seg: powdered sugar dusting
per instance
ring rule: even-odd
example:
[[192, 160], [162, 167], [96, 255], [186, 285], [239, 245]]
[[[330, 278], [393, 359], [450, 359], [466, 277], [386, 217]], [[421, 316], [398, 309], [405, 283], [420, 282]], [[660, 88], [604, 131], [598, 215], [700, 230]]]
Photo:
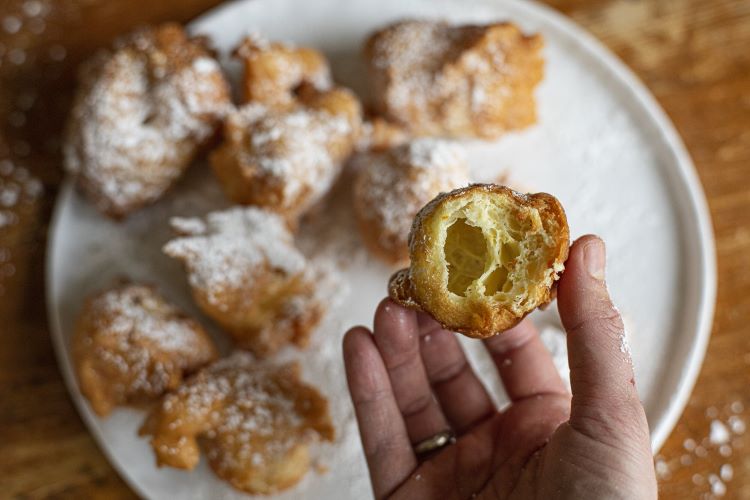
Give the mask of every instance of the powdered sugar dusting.
[[204, 220], [196, 218], [174, 218], [171, 222], [174, 228], [185, 235], [172, 240], [163, 247], [167, 255], [184, 261], [187, 266], [191, 285], [206, 291], [209, 300], [218, 305], [220, 295], [225, 291], [243, 287], [247, 280], [252, 280], [254, 275], [261, 266], [269, 266], [275, 270], [291, 275], [304, 271], [305, 259], [293, 246], [293, 239], [283, 219], [278, 215], [253, 207], [247, 207], [209, 213]]
[[[184, 316], [149, 287], [141, 285], [127, 285], [106, 292], [94, 300], [90, 307], [101, 320], [101, 334], [118, 338], [120, 342], [131, 343], [146, 340], [154, 345], [159, 351], [181, 354], [200, 354], [196, 349], [196, 331], [198, 324]], [[122, 344], [123, 350], [131, 348]]]
[[227, 107], [228, 91], [217, 63], [208, 57], [200, 46], [188, 41], [174, 42], [167, 48], [160, 46], [156, 37], [177, 29], [168, 24], [162, 28], [140, 31], [117, 42], [115, 50], [103, 50], [85, 65], [81, 72], [81, 84], [71, 112], [67, 141], [64, 146], [65, 164], [68, 171], [81, 176], [83, 184], [103, 211], [128, 212], [131, 207], [155, 200], [182, 173], [202, 142], [211, 134]]
[[[540, 78], [541, 61], [536, 55], [537, 41], [530, 41], [509, 25], [473, 25], [453, 26], [443, 22], [415, 20], [398, 22], [377, 33], [368, 43], [368, 51], [371, 57], [372, 78], [381, 110], [394, 119], [420, 133], [489, 137], [495, 137], [504, 129], [528, 125], [529, 117], [521, 118], [516, 124], [512, 106], [520, 102], [527, 111], [535, 106], [526, 89], [534, 86]], [[523, 56], [510, 61], [505, 52], [521, 52]], [[505, 110], [504, 116], [497, 110]]]
[[20, 205], [32, 202], [38, 198], [43, 191], [43, 186], [39, 180], [32, 176], [26, 168], [17, 165], [8, 159], [0, 160], [0, 229], [7, 226], [13, 225], [18, 219], [15, 209]]
[[[205, 332], [198, 323], [182, 314], [148, 286], [130, 284], [111, 289], [93, 297], [82, 311], [74, 345], [80, 365], [87, 367], [81, 373], [79, 382], [99, 413], [107, 413], [111, 405], [157, 397], [166, 390], [173, 388], [181, 379], [184, 371], [192, 371], [216, 357], [216, 350]], [[92, 377], [86, 370], [96, 370], [96, 377]]]
[[288, 453], [318, 437], [330, 440], [334, 435], [326, 403], [317, 392], [299, 381], [299, 372], [296, 364], [277, 367], [261, 363], [245, 352], [236, 352], [214, 363], [167, 396], [146, 424], [145, 430], [154, 435], [156, 451], [163, 456], [177, 455], [200, 435], [210, 463], [220, 476], [234, 480], [237, 486], [257, 486], [258, 479], [245, 485], [243, 478], [267, 467], [271, 469], [258, 477], [271, 482], [273, 468], [286, 459]]
[[710, 435], [709, 437], [711, 444], [716, 445], [725, 444], [729, 441], [730, 437], [730, 433], [728, 429], [725, 424], [718, 420], [712, 420], [710, 428]]
[[[707, 499], [720, 497], [727, 494], [729, 484], [734, 476], [734, 470], [732, 464], [728, 462], [734, 454], [734, 450], [743, 446], [744, 420], [742, 414], [744, 410], [744, 404], [738, 399], [722, 407], [710, 406], [705, 413], [708, 424], [706, 428], [707, 434], [702, 438], [686, 438], [683, 443], [683, 448], [686, 452], [678, 458], [670, 459], [660, 456], [656, 458], [657, 475], [660, 480], [667, 480], [672, 476], [672, 472], [682, 467], [694, 466], [700, 471], [693, 474], [693, 484], [703, 490], [700, 496]], [[712, 472], [706, 473], [705, 460], [712, 465], [717, 461], [724, 462]]]
[[[0, 164], [0, 296], [5, 294], [6, 280], [16, 275], [16, 265], [13, 254], [22, 254], [27, 252], [29, 219], [36, 209], [43, 187], [42, 183], [29, 172], [26, 168], [15, 163], [9, 159], [1, 159]], [[24, 287], [24, 283], [17, 279], [19, 286]]]
[[239, 149], [237, 161], [249, 172], [259, 169], [262, 176], [277, 180], [274, 184], [282, 185], [282, 205], [294, 204], [304, 193], [308, 207], [318, 201], [330, 188], [340, 170], [340, 159], [333, 157], [329, 148], [332, 142], [340, 141], [352, 133], [351, 125], [345, 116], [331, 114], [326, 111], [301, 107], [289, 112], [276, 112], [257, 104], [249, 104], [228, 116], [228, 128], [242, 134], [249, 130], [248, 145]]
[[356, 190], [356, 195], [363, 208], [362, 218], [373, 218], [383, 230], [380, 236], [384, 246], [406, 247], [409, 232], [415, 216], [422, 207], [440, 193], [464, 186], [469, 183], [468, 171], [464, 150], [456, 143], [428, 138], [416, 140], [382, 153], [371, 153], [360, 159], [361, 167]]

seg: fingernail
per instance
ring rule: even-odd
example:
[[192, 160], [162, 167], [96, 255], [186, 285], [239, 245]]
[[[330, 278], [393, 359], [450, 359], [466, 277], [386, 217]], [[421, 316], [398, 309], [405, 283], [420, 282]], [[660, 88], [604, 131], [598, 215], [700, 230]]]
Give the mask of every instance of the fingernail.
[[590, 276], [599, 281], [604, 281], [605, 277], [605, 261], [606, 263], [605, 248], [603, 242], [598, 239], [591, 239], [586, 245], [584, 249], [584, 262]]

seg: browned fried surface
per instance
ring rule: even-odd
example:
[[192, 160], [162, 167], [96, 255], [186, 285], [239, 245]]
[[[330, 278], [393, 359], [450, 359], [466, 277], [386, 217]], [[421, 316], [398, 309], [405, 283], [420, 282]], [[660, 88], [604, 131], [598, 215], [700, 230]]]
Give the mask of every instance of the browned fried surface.
[[191, 373], [217, 357], [218, 353], [210, 338], [198, 322], [188, 317], [167, 302], [151, 287], [134, 284], [125, 284], [97, 294], [88, 299], [79, 316], [73, 340], [72, 351], [80, 388], [97, 414], [105, 417], [116, 405], [149, 403], [179, 385], [185, 375]]
[[339, 175], [344, 162], [354, 149], [361, 125], [361, 109], [358, 99], [343, 87], [321, 92], [314, 87], [302, 85], [294, 104], [281, 109], [268, 107], [260, 103], [249, 103], [230, 113], [224, 125], [224, 142], [210, 157], [212, 167], [229, 198], [236, 203], [260, 206], [277, 212], [292, 220], [303, 214], [322, 199]]
[[247, 207], [209, 213], [205, 219], [193, 218], [174, 218], [171, 223], [180, 236], [168, 242], [164, 248], [166, 254], [179, 260], [184, 264], [194, 298], [202, 310], [231, 334], [238, 346], [251, 350], [258, 356], [270, 355], [288, 343], [306, 347], [311, 332], [321, 318], [324, 308], [316, 293], [314, 271], [300, 252], [295, 248], [292, 236], [282, 218], [276, 214], [253, 207]]
[[[545, 193], [522, 195], [502, 186], [477, 184], [441, 194], [424, 207], [417, 215], [409, 237], [411, 262], [408, 270], [399, 271], [391, 280], [389, 291], [391, 297], [408, 307], [417, 307], [429, 313], [447, 329], [482, 338], [497, 334], [515, 325], [528, 313], [551, 300], [555, 284], [568, 253], [569, 233], [564, 211], [556, 199]], [[453, 238], [451, 232], [461, 225], [465, 228]]]
[[524, 128], [536, 122], [536, 107], [533, 92], [543, 75], [543, 62], [541, 55], [542, 39], [540, 35], [525, 35], [512, 23], [453, 26], [443, 22], [425, 21], [401, 21], [374, 33], [365, 44], [365, 56], [368, 61], [377, 109], [388, 118], [406, 127], [414, 134], [496, 138], [505, 131]]
[[309, 469], [308, 443], [317, 438], [332, 441], [334, 433], [326, 401], [316, 389], [301, 382], [298, 365], [273, 366], [260, 364], [247, 353], [238, 352], [204, 369], [172, 393], [165, 396], [159, 406], [149, 415], [141, 432], [152, 436], [151, 443], [159, 464], [180, 468], [191, 469], [198, 463], [201, 447], [214, 471], [237, 488], [252, 493], [270, 493], [290, 487], [300, 480]]
[[320, 52], [312, 48], [291, 46], [280, 42], [270, 42], [255, 35], [245, 38], [235, 50], [235, 54], [242, 62], [244, 69], [242, 84], [244, 102], [260, 103], [271, 108], [286, 108], [293, 105], [300, 87], [304, 84], [310, 84], [320, 90], [328, 90], [332, 85], [330, 70], [327, 60]]

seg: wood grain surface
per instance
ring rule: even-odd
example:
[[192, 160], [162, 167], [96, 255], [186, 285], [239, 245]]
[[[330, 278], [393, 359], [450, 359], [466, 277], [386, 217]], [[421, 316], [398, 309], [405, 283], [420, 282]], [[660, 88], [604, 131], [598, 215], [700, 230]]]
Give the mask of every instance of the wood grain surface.
[[[14, 183], [29, 190], [17, 199], [0, 199], [0, 498], [130, 498], [134, 496], [97, 447], [75, 411], [59, 373], [50, 341], [44, 303], [44, 248], [51, 209], [61, 177], [59, 135], [70, 100], [76, 65], [94, 50], [135, 25], [166, 20], [187, 20], [219, 2], [212, 0], [29, 0], [0, 2], [0, 186]], [[549, 0], [552, 5], [588, 29], [616, 53], [641, 77], [673, 120], [694, 159], [709, 202], [717, 243], [719, 287], [713, 332], [706, 360], [693, 394], [679, 424], [656, 459], [662, 499], [717, 498], [750, 499], [750, 432], [742, 432], [745, 424], [750, 425], [750, 87], [750, 3], [746, 0]], [[39, 195], [23, 169], [42, 182], [45, 191]]]

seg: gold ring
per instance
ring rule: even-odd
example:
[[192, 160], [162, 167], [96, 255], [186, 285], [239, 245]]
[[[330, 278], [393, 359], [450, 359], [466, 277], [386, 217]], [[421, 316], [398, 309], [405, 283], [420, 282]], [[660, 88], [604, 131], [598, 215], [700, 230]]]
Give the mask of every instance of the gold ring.
[[422, 455], [431, 453], [455, 442], [455, 436], [453, 432], [449, 430], [441, 432], [414, 445], [414, 451], [416, 455]]

